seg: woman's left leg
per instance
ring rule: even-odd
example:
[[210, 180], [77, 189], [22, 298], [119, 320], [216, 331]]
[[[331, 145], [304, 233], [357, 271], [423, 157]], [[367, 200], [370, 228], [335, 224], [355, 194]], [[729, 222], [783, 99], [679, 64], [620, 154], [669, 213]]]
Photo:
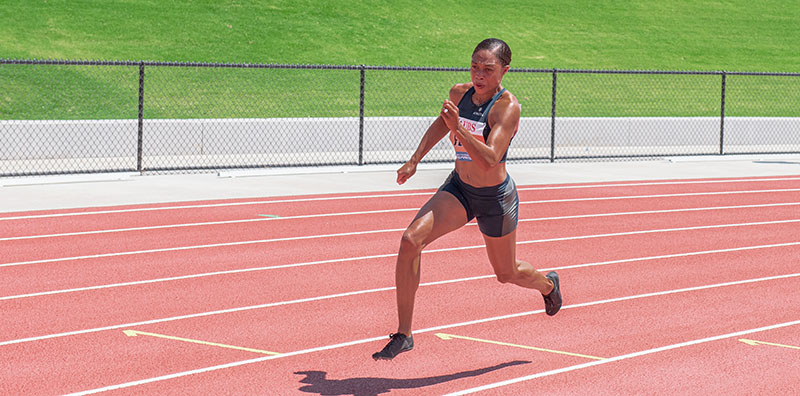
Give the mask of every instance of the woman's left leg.
[[553, 281], [542, 274], [527, 262], [516, 259], [516, 229], [504, 236], [498, 237], [491, 237], [483, 234], [486, 245], [486, 249], [489, 260], [493, 268], [497, 278], [502, 283], [512, 283], [524, 287], [538, 290], [541, 294], [546, 295], [550, 294], [554, 287]]

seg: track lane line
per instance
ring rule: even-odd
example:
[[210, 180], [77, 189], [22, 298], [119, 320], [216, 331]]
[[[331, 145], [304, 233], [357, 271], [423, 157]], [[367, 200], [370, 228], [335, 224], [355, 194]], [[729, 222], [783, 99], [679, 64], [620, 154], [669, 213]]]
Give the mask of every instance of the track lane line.
[[[9, 237], [0, 238], [0, 241], [10, 241], [75, 236], [151, 230], [177, 228], [235, 224], [256, 222], [290, 220], [373, 214], [395, 213], [409, 211], [418, 211], [420, 208], [400, 208], [396, 209], [328, 213], [274, 217], [191, 223], [183, 223], [167, 225], [135, 227], [129, 228], [111, 229], [49, 234]], [[723, 210], [793, 206], [800, 205], [800, 202], [784, 202], [782, 203], [756, 204], [729, 206], [721, 206], [656, 210], [600, 213], [549, 217], [526, 219], [520, 219], [519, 222], [530, 221], [542, 221], [572, 219], [620, 216], [652, 214]], [[520, 202], [520, 204], [532, 204], [539, 203], [537, 200], [527, 202]]]
[[[108, 326], [96, 328], [72, 331], [42, 336], [38, 336], [0, 342], [0, 346], [57, 338], [68, 336], [85, 334], [103, 331], [139, 326], [162, 323], [188, 319], [253, 310], [296, 304], [365, 294], [389, 291], [394, 290], [395, 286], [370, 289], [313, 297], [241, 307], [163, 318]], [[487, 276], [472, 277], [425, 283], [421, 283], [420, 286], [430, 286], [484, 279]]]
[[594, 214], [569, 215], [526, 219], [520, 219], [519, 222], [543, 221], [589, 218], [606, 217], [639, 215], [673, 213], [706, 211], [725, 210], [761, 208], [772, 207], [776, 207], [795, 206], [800, 205], [800, 202], [788, 202], [784, 203], [758, 204], [728, 206], [706, 207], [673, 209], [653, 210], [640, 211], [614, 212]]
[[[225, 309], [136, 322], [59, 333], [41, 336], [37, 336], [0, 342], [0, 346], [9, 345], [84, 334], [130, 327], [161, 323], [246, 311], [325, 300], [395, 290], [394, 286], [362, 290], [277, 302]], [[638, 295], [601, 300], [594, 302], [575, 304], [562, 307], [562, 309], [570, 307], [580, 307], [600, 304], [601, 303], [622, 301], [639, 298], [719, 287], [795, 277], [800, 277], [800, 273], [781, 275], [738, 281], [727, 282], [705, 286], [699, 286]], [[434, 286], [494, 278], [493, 274], [423, 283], [420, 283], [420, 287]], [[529, 311], [525, 314], [544, 312], [542, 309], [535, 311]], [[468, 323], [480, 323], [472, 321]]]
[[396, 253], [345, 258], [321, 260], [272, 266], [259, 267], [231, 270], [217, 271], [205, 273], [170, 277], [139, 281], [134, 281], [69, 289], [42, 292], [25, 294], [13, 296], [0, 297], [0, 301], [20, 298], [33, 297], [57, 294], [86, 291], [148, 284], [155, 283], [199, 278], [214, 276], [260, 271], [290, 268], [323, 264], [364, 260], [383, 258], [396, 257]]
[[[322, 351], [335, 349], [382, 340], [386, 340], [384, 336], [374, 337], [312, 348], [274, 355], [239, 361], [181, 372], [108, 386], [69, 394], [76, 396], [93, 394], [108, 391], [127, 388], [150, 383], [230, 368], [282, 358], [308, 354]], [[782, 275], [729, 282], [634, 295], [563, 306], [562, 309], [571, 309], [638, 299], [731, 286], [799, 277], [800, 273]], [[469, 321], [432, 327], [414, 331], [415, 334], [434, 332], [459, 327], [544, 313], [544, 309], [486, 318]], [[778, 328], [800, 323], [799, 320], [782, 324], [759, 328], [764, 329]], [[749, 334], [757, 331], [753, 329], [734, 333], [729, 337], [734, 337]], [[602, 362], [608, 363], [614, 361], [623, 360], [618, 357], [592, 362], [596, 364]], [[707, 339], [715, 339], [722, 336], [715, 336]], [[659, 350], [668, 347], [655, 348]], [[587, 366], [585, 364], [575, 366]]]
[[682, 342], [622, 355], [614, 357], [566, 367], [499, 382], [493, 383], [447, 394], [443, 396], [460, 396], [496, 388], [521, 382], [577, 370], [639, 357], [685, 347], [721, 340], [738, 337], [755, 333], [793, 326], [800, 324], [800, 320], [796, 320], [750, 329], [709, 337]]
[[790, 177], [760, 178], [725, 179], [698, 179], [678, 181], [679, 180], [665, 181], [654, 181], [634, 182], [628, 183], [620, 182], [605, 184], [589, 184], [567, 185], [544, 186], [528, 187], [521, 187], [527, 191], [541, 190], [578, 189], [587, 188], [622, 187], [635, 186], [633, 187], [648, 186], [681, 185], [704, 184], [715, 184], [738, 183], [759, 182], [782, 181], [799, 181], [800, 177]]
[[8, 241], [60, 237], [90, 235], [100, 234], [163, 229], [220, 225], [273, 221], [332, 217], [371, 214], [379, 214], [400, 212], [407, 211], [416, 211], [420, 208], [401, 208], [399, 209], [391, 209], [348, 212], [325, 213], [317, 214], [258, 218], [231, 220], [193, 223], [182, 223], [166, 225], [134, 227], [128, 228], [97, 230], [75, 232], [9, 237], [0, 238], [0, 241]]
[[[74, 288], [15, 295], [0, 297], [0, 301], [52, 295], [141, 285], [165, 282], [235, 274], [251, 272], [301, 267], [315, 265], [396, 257], [398, 253], [385, 254], [313, 261], [270, 266], [211, 272], [153, 279]], [[783, 247], [800, 246], [800, 241], [792, 242], [721, 249], [678, 253], [644, 257], [631, 258], [569, 265], [542, 269], [538, 271], [573, 269], [634, 262], [694, 256]], [[424, 254], [459, 251], [480, 248], [485, 248], [485, 245], [470, 246], [424, 250]], [[536, 241], [520, 241], [528, 244]], [[487, 275], [483, 278], [491, 278], [495, 275]]]
[[706, 195], [711, 196], [723, 195], [746, 194], [774, 193], [779, 192], [791, 192], [800, 191], [800, 188], [794, 188], [792, 189], [779, 189], [757, 190], [726, 191], [718, 192], [700, 192], [684, 193], [662, 194], [639, 195], [629, 196], [590, 197], [580, 198], [570, 198], [546, 200], [519, 202], [522, 204], [533, 204], [552, 203], [575, 202], [595, 201], [606, 200], [639, 199], [656, 198], [686, 197], [691, 196], [702, 196]]
[[154, 249], [135, 251], [96, 254], [92, 255], [37, 260], [22, 262], [0, 264], [0, 268], [14, 266], [66, 261], [110, 257], [134, 255], [152, 253], [190, 250], [197, 249], [255, 244], [269, 243], [285, 241], [290, 241], [336, 237], [351, 236], [404, 231], [405, 227], [401, 229], [385, 229], [340, 233], [278, 238], [220, 243], [167, 248]]
[[[232, 202], [226, 203], [186, 205], [154, 207], [92, 211], [72, 212], [36, 215], [27, 215], [4, 217], [0, 217], [0, 221], [74, 216], [151, 211], [186, 209], [236, 206], [306, 202], [352, 199], [363, 199], [429, 195], [437, 190], [425, 188], [422, 192], [367, 195], [349, 195], [332, 197], [299, 198], [241, 202]], [[653, 186], [660, 185], [688, 185], [692, 184], [765, 182], [778, 181], [793, 181], [800, 180], [800, 177], [785, 177], [783, 178], [762, 178], [719, 180], [721, 179], [654, 182], [599, 184], [552, 186], [530, 187], [519, 187], [517, 191], [526, 191], [591, 188]]]
[[291, 203], [354, 199], [385, 198], [411, 196], [431, 195], [436, 190], [431, 190], [426, 192], [412, 193], [369, 195], [326, 197], [272, 200], [241, 202], [209, 204], [186, 205], [155, 207], [123, 209], [63, 213], [36, 215], [27, 215], [8, 217], [0, 217], [0, 221], [9, 220], [20, 220], [61, 217], [105, 214], [126, 213], [155, 211], [221, 207], [236, 206], [259, 205], [282, 203]]
[[[0, 264], [0, 268], [26, 265], [89, 259], [135, 255], [142, 254], [166, 252], [233, 246], [314, 239], [396, 232], [403, 232], [405, 228], [387, 229], [305, 236], [243, 241], [165, 248], [123, 252], [105, 253], [90, 255], [6, 263]], [[552, 238], [539, 240], [516, 242], [521, 244], [577, 240], [656, 233], [671, 232], [738, 227], [746, 227], [763, 225], [784, 224], [800, 222], [800, 219], [788, 219], [769, 221], [710, 225], [633, 231]]]

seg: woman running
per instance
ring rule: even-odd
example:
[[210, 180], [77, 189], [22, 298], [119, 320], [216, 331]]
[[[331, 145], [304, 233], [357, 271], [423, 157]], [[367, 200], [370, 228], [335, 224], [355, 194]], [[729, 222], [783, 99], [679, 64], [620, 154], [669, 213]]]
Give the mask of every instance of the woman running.
[[397, 354], [413, 349], [413, 341], [411, 329], [415, 294], [420, 282], [420, 263], [421, 251], [434, 240], [461, 227], [475, 217], [484, 238], [489, 260], [499, 281], [537, 290], [543, 295], [547, 315], [556, 315], [562, 304], [558, 275], [554, 272], [543, 275], [526, 262], [516, 259], [516, 229], [518, 221], [518, 196], [514, 182], [506, 172], [505, 161], [509, 145], [519, 126], [520, 105], [515, 96], [501, 85], [502, 78], [508, 72], [511, 59], [511, 50], [503, 40], [489, 38], [479, 43], [473, 51], [470, 70], [471, 82], [456, 85], [452, 87], [438, 117], [427, 130], [414, 154], [397, 172], [397, 183], [402, 184], [415, 174], [417, 165], [430, 149], [448, 133], [456, 152], [455, 168], [440, 188], [419, 211], [402, 236], [396, 264], [396, 295], [399, 324], [396, 333], [391, 334], [389, 343], [379, 352], [372, 355], [374, 359], [393, 359]]

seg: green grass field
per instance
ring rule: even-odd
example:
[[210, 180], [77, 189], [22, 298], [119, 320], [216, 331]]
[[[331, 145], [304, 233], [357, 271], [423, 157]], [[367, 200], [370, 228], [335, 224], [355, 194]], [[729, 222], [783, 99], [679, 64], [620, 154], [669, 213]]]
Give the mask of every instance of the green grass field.
[[[611, 2], [554, 0], [489, 2], [469, 1], [277, 1], [33, 0], [4, 0], [0, 8], [0, 59], [34, 59], [146, 60], [193, 62], [317, 64], [467, 67], [472, 48], [484, 37], [502, 37], [513, 49], [512, 68], [800, 72], [800, 32], [795, 22], [800, 19], [800, 2], [731, 0], [727, 1], [678, 0], [665, 2], [637, 0]], [[146, 78], [146, 117], [151, 118], [354, 116], [358, 113], [358, 72], [150, 68]], [[130, 68], [1, 65], [0, 70], [0, 119], [36, 119], [135, 118], [138, 70]], [[719, 76], [653, 76], [563, 75], [559, 81], [560, 116], [711, 116], [719, 114]], [[437, 108], [449, 85], [469, 78], [463, 73], [368, 72], [367, 77], [367, 115], [428, 115]], [[730, 115], [800, 115], [800, 78], [730, 77]], [[521, 99], [525, 116], [546, 116], [550, 109], [549, 75], [511, 73], [504, 82]]]

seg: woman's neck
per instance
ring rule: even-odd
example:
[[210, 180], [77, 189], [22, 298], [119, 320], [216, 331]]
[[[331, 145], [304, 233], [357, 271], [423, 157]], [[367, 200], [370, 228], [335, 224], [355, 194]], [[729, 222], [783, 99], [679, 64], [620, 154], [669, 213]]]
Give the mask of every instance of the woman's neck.
[[474, 104], [479, 105], [484, 103], [488, 101], [495, 95], [502, 90], [502, 86], [498, 86], [493, 90], [489, 93], [481, 94], [483, 95], [476, 93], [478, 92], [473, 93], [472, 100]]

